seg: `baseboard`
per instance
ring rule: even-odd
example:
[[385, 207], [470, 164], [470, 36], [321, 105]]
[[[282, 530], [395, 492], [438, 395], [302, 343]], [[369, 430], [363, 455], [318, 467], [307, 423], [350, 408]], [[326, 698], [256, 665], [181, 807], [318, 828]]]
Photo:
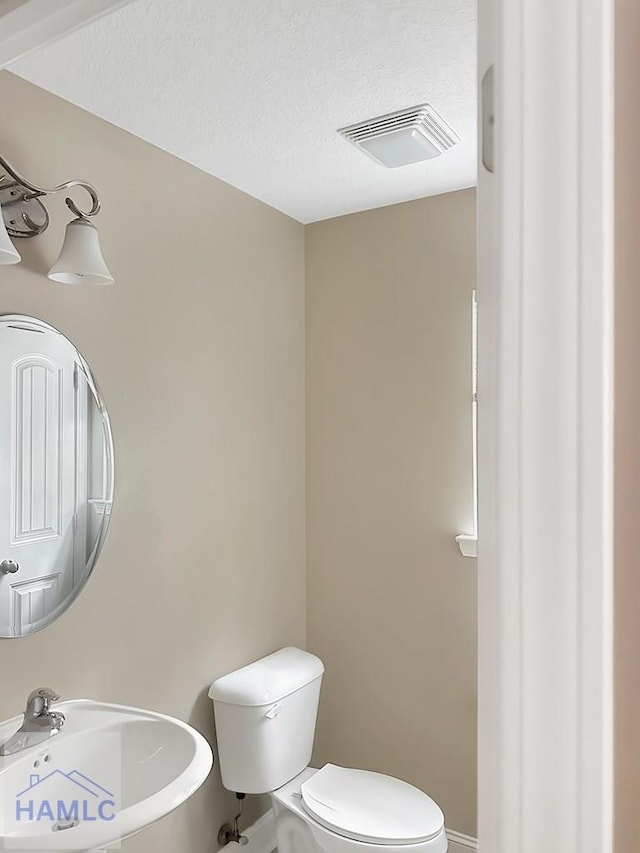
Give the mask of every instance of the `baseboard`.
[[[247, 853], [273, 853], [276, 848], [275, 822], [273, 813], [271, 809], [250, 827], [242, 832], [249, 840], [248, 844], [244, 847]], [[476, 839], [447, 829], [447, 834], [449, 841], [449, 853], [467, 853], [478, 850], [478, 843]], [[238, 844], [232, 842], [224, 849], [231, 849], [240, 848]]]
[[455, 832], [456, 831], [447, 830], [447, 834], [449, 841], [449, 848], [448, 853], [468, 853], [468, 851], [478, 851], [478, 842], [475, 838]]
[[[249, 839], [248, 844], [240, 849], [250, 853], [273, 853], [276, 848], [276, 842], [275, 821], [273, 811], [270, 810], [260, 817], [253, 825], [241, 833]], [[232, 842], [223, 849], [223, 850], [240, 848], [239, 844]]]

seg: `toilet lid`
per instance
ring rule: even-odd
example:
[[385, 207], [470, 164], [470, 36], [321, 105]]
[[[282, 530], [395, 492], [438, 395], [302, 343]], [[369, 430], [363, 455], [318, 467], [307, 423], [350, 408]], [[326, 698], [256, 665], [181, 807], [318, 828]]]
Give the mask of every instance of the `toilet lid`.
[[407, 783], [386, 775], [328, 764], [301, 785], [302, 804], [306, 812], [324, 826], [342, 836], [359, 841], [382, 844], [408, 845], [427, 841], [443, 831], [444, 816], [437, 804], [423, 792]]

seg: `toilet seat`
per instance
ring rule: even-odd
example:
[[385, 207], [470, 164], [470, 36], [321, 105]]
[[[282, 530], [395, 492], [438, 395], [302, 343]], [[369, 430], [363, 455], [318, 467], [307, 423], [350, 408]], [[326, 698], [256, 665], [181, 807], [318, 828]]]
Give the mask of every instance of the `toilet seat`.
[[410, 845], [428, 841], [442, 833], [444, 826], [444, 816], [437, 804], [426, 794], [408, 783], [383, 774], [327, 764], [303, 783], [300, 788], [302, 806], [305, 812], [327, 829], [348, 839], [382, 845]]

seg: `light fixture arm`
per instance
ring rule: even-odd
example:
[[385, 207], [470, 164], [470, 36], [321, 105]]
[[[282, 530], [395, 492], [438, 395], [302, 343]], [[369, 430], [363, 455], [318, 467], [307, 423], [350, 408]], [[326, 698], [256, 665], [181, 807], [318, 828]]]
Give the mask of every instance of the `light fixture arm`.
[[59, 193], [79, 186], [88, 193], [91, 199], [91, 208], [86, 211], [81, 210], [71, 198], [66, 197], [66, 203], [75, 216], [84, 218], [96, 215], [99, 211], [101, 205], [95, 188], [87, 182], [79, 180], [71, 180], [49, 189], [39, 187], [24, 177], [0, 154], [0, 164], [4, 170], [13, 180], [17, 186], [26, 191], [22, 193], [22, 200], [25, 201]]
[[45, 197], [79, 187], [89, 194], [91, 205], [85, 211], [71, 198], [66, 196], [66, 203], [76, 218], [85, 220], [96, 215], [101, 207], [96, 189], [89, 183], [79, 180], [72, 180], [50, 188], [41, 187], [28, 180], [15, 169], [4, 157], [0, 154], [0, 205], [5, 226], [8, 234], [14, 238], [32, 237], [43, 233], [49, 225], [49, 214], [43, 202]]
[[75, 217], [66, 225], [64, 241], [57, 259], [49, 271], [48, 276], [51, 280], [68, 285], [86, 284], [101, 285], [113, 283], [113, 277], [102, 254], [97, 230], [90, 219], [98, 213], [101, 206], [96, 189], [89, 183], [79, 180], [71, 180], [50, 188], [41, 187], [28, 180], [0, 154], [0, 265], [9, 265], [21, 262], [21, 257], [11, 238], [31, 238], [45, 232], [50, 222], [49, 213], [44, 203], [46, 197], [69, 191], [78, 187], [87, 193], [91, 203], [83, 208], [68, 195], [64, 201]]

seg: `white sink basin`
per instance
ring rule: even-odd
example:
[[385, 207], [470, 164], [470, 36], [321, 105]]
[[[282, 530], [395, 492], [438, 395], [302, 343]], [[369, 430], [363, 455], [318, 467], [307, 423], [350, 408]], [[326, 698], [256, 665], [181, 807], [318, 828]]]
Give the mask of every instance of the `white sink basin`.
[[[209, 744], [198, 732], [184, 722], [155, 712], [86, 700], [58, 702], [54, 709], [65, 714], [66, 722], [60, 732], [41, 743], [13, 755], [0, 758], [0, 850], [82, 851], [106, 848], [139, 831], [170, 812], [190, 797], [209, 775], [213, 760]], [[22, 724], [22, 716], [0, 724], [0, 742], [4, 742]]]

